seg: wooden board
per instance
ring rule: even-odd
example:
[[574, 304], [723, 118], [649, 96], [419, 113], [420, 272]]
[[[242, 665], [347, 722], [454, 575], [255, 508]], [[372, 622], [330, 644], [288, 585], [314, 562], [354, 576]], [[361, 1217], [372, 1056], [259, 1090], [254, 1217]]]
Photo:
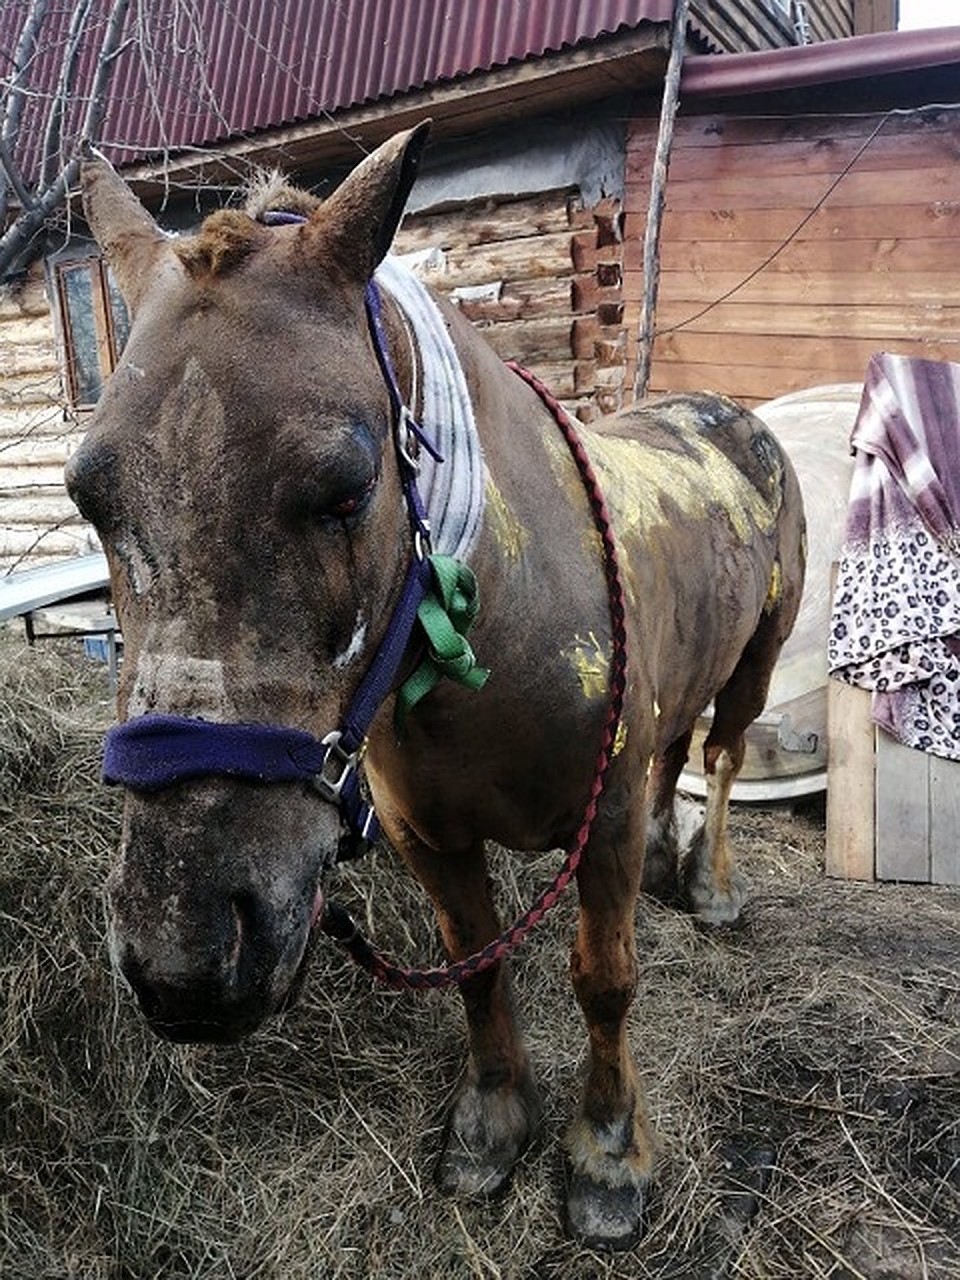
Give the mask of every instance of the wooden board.
[[930, 868], [932, 881], [939, 884], [960, 885], [960, 762], [930, 756], [929, 760], [930, 780]]
[[[893, 303], [868, 307], [846, 306], [840, 303], [828, 308], [796, 302], [778, 305], [767, 305], [762, 302], [739, 303], [733, 300], [718, 303], [705, 313], [693, 303], [663, 299], [658, 310], [658, 329], [660, 333], [680, 327], [706, 333], [739, 332], [744, 333], [873, 338], [878, 343], [902, 337], [926, 338], [948, 345], [956, 352], [960, 327], [960, 297], [954, 305], [932, 307], [911, 303], [905, 298], [900, 306]], [[639, 313], [627, 306], [624, 319], [630, 329], [629, 317]], [[956, 359], [955, 355], [940, 358]]]
[[924, 272], [916, 268], [908, 275], [869, 268], [862, 271], [851, 271], [825, 266], [818, 270], [796, 270], [773, 264], [751, 279], [743, 271], [716, 271], [705, 273], [692, 270], [661, 270], [661, 296], [675, 302], [712, 303], [721, 297], [740, 304], [757, 303], [776, 306], [781, 304], [823, 307], [870, 307], [894, 305], [908, 294], [911, 305], [930, 310], [940, 307], [960, 307], [960, 286], [941, 271]]
[[[853, 136], [838, 136], [831, 130], [830, 136], [760, 142], [754, 138], [738, 142], [727, 136], [724, 146], [682, 146], [679, 141], [671, 156], [670, 184], [721, 179], [728, 176], [751, 174], [768, 181], [785, 176], [838, 177], [849, 165], [855, 165], [857, 174], [902, 171], [904, 164], [902, 137], [886, 130], [874, 136], [877, 120], [871, 120], [868, 126]], [[960, 123], [927, 132], [911, 148], [910, 164], [917, 170], [955, 164], [960, 160]], [[645, 147], [628, 151], [627, 170], [628, 178], [635, 176], [640, 183], [649, 182], [652, 169], [652, 153], [648, 140]]]
[[[785, 246], [778, 240], [703, 240], [669, 241], [662, 246], [661, 267], [662, 272], [686, 271], [698, 273], [735, 272], [744, 276], [762, 266], [764, 274], [812, 271], [881, 272], [896, 276], [914, 272], [951, 272], [956, 268], [956, 243], [946, 237], [908, 239], [902, 236], [874, 237], [838, 241], [832, 238], [793, 241]], [[626, 263], [628, 270], [641, 270], [640, 259], [631, 247]]]
[[927, 883], [930, 879], [930, 844], [929, 757], [924, 753], [903, 745], [879, 729], [876, 736], [876, 874], [878, 879]]
[[[857, 239], [900, 238], [925, 241], [938, 236], [955, 237], [960, 233], [960, 201], [928, 201], [922, 188], [914, 192], [913, 204], [864, 209], [827, 204], [813, 212], [815, 198], [797, 206], [769, 209], [721, 207], [708, 201], [709, 189], [704, 190], [704, 199], [699, 208], [667, 211], [664, 224], [664, 243], [706, 240], [785, 241], [789, 236], [801, 241], [834, 242], [840, 243]], [[639, 235], [642, 244], [643, 208], [627, 213], [625, 259], [628, 266], [641, 266], [641, 260], [634, 247]]]
[[[854, 138], [864, 140], [874, 133], [883, 113], [874, 110], [831, 113], [827, 122], [822, 114], [802, 112], [752, 115], [738, 110], [737, 114], [710, 112], [682, 116], [678, 122], [674, 140], [674, 155], [687, 148], [699, 151], [713, 147], [726, 148], [732, 145], [751, 145], [778, 148], [783, 144], [798, 141], [818, 141], [827, 136], [833, 139]], [[886, 138], [907, 135], [912, 141], [945, 133], [954, 134], [958, 128], [956, 113], [951, 107], [932, 107], [923, 111], [890, 116], [884, 122], [880, 136]], [[657, 135], [658, 119], [654, 115], [632, 121], [627, 146], [629, 156], [647, 154]]]
[[875, 868], [874, 843], [874, 729], [870, 715], [871, 697], [865, 690], [831, 679], [827, 690], [828, 748], [826, 833], [826, 874], [846, 879], [873, 880]]

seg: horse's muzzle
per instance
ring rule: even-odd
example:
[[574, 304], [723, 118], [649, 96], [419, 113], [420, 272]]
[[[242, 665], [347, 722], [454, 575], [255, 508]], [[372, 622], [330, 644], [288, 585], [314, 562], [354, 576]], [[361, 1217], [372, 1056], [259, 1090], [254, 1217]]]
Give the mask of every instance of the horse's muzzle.
[[156, 945], [143, 946], [125, 937], [115, 923], [113, 947], [117, 968], [129, 984], [150, 1027], [163, 1038], [180, 1043], [233, 1043], [255, 1031], [267, 1017], [289, 1007], [299, 990], [305, 970], [311, 926], [316, 906], [281, 938], [274, 920], [268, 928], [262, 906], [242, 897], [231, 902], [221, 927], [211, 927], [199, 952], [190, 959], [181, 947], [171, 949]]
[[177, 788], [161, 796], [143, 797], [127, 793], [122, 858], [107, 883], [112, 953], [117, 969], [130, 985], [150, 1026], [161, 1036], [179, 1042], [233, 1042], [251, 1033], [267, 1018], [288, 1005], [300, 982], [314, 925], [324, 906], [318, 885], [327, 849], [336, 839], [335, 811], [316, 799], [303, 800], [297, 787], [260, 788], [219, 782]]

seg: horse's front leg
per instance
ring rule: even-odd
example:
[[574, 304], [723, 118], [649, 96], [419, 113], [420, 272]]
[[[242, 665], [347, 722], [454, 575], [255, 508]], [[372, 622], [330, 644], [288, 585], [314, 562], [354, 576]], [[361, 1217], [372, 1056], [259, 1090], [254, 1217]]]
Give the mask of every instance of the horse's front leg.
[[[475, 1196], [491, 1196], [505, 1185], [518, 1158], [536, 1132], [542, 1108], [514, 1010], [509, 973], [504, 963], [499, 963], [460, 987], [467, 1022], [469, 1049], [467, 1072], [450, 1112], [437, 1174], [438, 1182], [443, 1191]], [[428, 847], [401, 821], [390, 832], [393, 842], [433, 901], [448, 957], [455, 961], [475, 952], [498, 935], [501, 928], [492, 903], [483, 843], [464, 850], [438, 852]]]
[[653, 1167], [653, 1141], [638, 1076], [627, 1039], [626, 1018], [637, 985], [634, 916], [640, 885], [644, 846], [644, 805], [642, 795], [635, 795], [630, 803], [619, 797], [604, 805], [578, 870], [580, 914], [571, 961], [572, 981], [589, 1031], [589, 1060], [582, 1105], [567, 1137], [571, 1169], [567, 1208], [571, 1232], [592, 1246], [613, 1249], [629, 1248], [641, 1232], [644, 1194]]

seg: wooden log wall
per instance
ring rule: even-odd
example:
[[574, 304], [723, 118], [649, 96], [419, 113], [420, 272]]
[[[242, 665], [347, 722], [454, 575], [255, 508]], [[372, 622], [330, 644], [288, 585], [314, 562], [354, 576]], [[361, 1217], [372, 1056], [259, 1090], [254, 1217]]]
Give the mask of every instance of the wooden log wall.
[[[661, 276], [650, 391], [711, 388], [750, 404], [818, 384], [861, 380], [869, 356], [879, 350], [946, 360], [960, 360], [960, 274], [956, 269], [960, 216], [960, 112], [930, 109], [888, 118], [873, 138], [881, 114], [836, 115], [814, 113], [775, 117], [705, 115], [677, 119], [661, 243]], [[632, 385], [642, 284], [642, 246], [657, 122], [653, 117], [634, 120], [628, 140], [624, 265], [629, 378]]]
[[577, 191], [563, 190], [508, 200], [476, 202], [450, 209], [427, 210], [407, 217], [397, 237], [393, 251], [439, 250], [440, 264], [423, 277], [438, 292], [445, 293], [480, 330], [502, 358], [518, 360], [542, 378], [573, 414], [585, 422], [622, 404], [626, 353], [622, 291], [622, 217], [618, 203], [609, 199], [592, 208], [584, 208]]
[[93, 535], [83, 524], [63, 488], [63, 463], [82, 435], [82, 428], [66, 417], [55, 335], [41, 266], [37, 263], [24, 281], [0, 287], [0, 574], [91, 548]]

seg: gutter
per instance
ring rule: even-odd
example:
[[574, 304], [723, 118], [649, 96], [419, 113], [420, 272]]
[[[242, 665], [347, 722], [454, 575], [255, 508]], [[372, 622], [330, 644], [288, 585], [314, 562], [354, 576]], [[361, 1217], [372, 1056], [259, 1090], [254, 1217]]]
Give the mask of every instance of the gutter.
[[925, 69], [960, 63], [960, 25], [917, 31], [881, 33], [851, 37], [808, 45], [740, 54], [690, 55], [685, 60], [681, 82], [682, 97], [719, 97], [751, 94], [807, 87]]

